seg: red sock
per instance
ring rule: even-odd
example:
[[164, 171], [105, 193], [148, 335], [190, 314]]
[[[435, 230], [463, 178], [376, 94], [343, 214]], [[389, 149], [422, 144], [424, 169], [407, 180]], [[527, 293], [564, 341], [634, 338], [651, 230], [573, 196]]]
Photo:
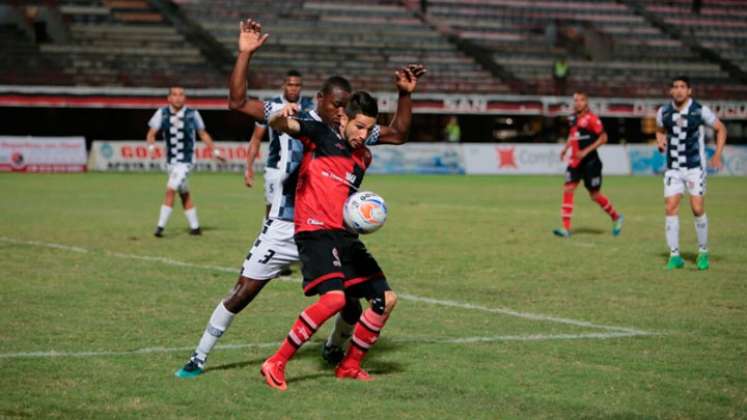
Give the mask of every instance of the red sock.
[[352, 364], [359, 366], [366, 353], [377, 341], [381, 331], [387, 320], [386, 316], [377, 314], [369, 307], [361, 316], [354, 329], [350, 347], [342, 364], [348, 365]]
[[613, 221], [619, 219], [619, 214], [616, 212], [608, 198], [601, 193], [597, 193], [594, 200], [598, 203], [601, 208], [611, 217]]
[[573, 211], [574, 192], [577, 185], [576, 183], [566, 183], [564, 187], [563, 197], [561, 209], [561, 214], [563, 226], [566, 230], [570, 230], [571, 226], [571, 218]]
[[330, 292], [321, 296], [317, 302], [309, 306], [300, 314], [283, 343], [273, 357], [279, 358], [286, 361], [290, 359], [301, 346], [310, 339], [317, 330], [324, 322], [342, 309], [345, 304], [345, 298], [344, 293]]

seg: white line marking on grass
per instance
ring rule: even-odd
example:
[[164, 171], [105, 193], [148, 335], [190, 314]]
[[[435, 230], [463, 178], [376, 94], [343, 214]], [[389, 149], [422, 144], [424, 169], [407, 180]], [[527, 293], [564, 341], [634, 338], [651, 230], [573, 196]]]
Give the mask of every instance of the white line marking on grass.
[[[404, 300], [437, 305], [511, 316], [536, 321], [551, 322], [588, 328], [602, 329], [607, 331], [621, 333], [636, 336], [658, 335], [654, 333], [627, 327], [613, 326], [572, 319], [518, 311], [506, 308], [492, 308], [480, 305], [455, 301], [430, 298], [399, 292], [398, 297]], [[169, 258], [152, 256], [146, 256], [107, 251], [102, 251], [108, 256], [154, 262], [175, 266], [233, 273], [238, 274], [238, 269], [217, 266], [201, 265], [175, 260]], [[93, 250], [60, 244], [35, 241], [24, 241], [0, 236], [0, 241], [65, 250], [82, 253], [93, 252]], [[298, 282], [297, 278], [281, 278], [277, 280], [293, 282]]]
[[[611, 333], [559, 334], [546, 335], [542, 334], [522, 335], [484, 336], [453, 338], [412, 337], [387, 337], [382, 340], [398, 343], [443, 344], [454, 344], [459, 345], [513, 341], [524, 342], [562, 340], [609, 339], [655, 335], [650, 333], [609, 332]], [[0, 359], [41, 358], [80, 358], [103, 357], [131, 356], [148, 354], [163, 353], [189, 352], [194, 350], [194, 346], [189, 347], [151, 347], [138, 349], [130, 351], [89, 351], [79, 352], [57, 351], [16, 352], [12, 353], [0, 353]], [[220, 344], [216, 345], [215, 350], [231, 350], [255, 348], [274, 348], [280, 345], [280, 342], [268, 342], [264, 343], [250, 343]]]

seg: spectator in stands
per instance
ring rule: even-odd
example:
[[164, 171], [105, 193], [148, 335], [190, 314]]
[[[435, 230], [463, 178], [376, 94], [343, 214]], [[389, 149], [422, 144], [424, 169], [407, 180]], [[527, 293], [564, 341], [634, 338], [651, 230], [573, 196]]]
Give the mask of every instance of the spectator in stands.
[[39, 13], [40, 11], [38, 6], [27, 6], [24, 10], [24, 16], [28, 24], [33, 30], [34, 35], [34, 39], [37, 44], [46, 42], [50, 39], [47, 32], [46, 21], [39, 19]]
[[451, 143], [459, 143], [461, 139], [461, 131], [457, 116], [450, 116], [444, 129], [444, 134], [447, 141]]
[[569, 65], [565, 56], [561, 56], [556, 59], [553, 65], [552, 73], [554, 81], [555, 93], [558, 95], [564, 95], [566, 91], [567, 80], [569, 75]]

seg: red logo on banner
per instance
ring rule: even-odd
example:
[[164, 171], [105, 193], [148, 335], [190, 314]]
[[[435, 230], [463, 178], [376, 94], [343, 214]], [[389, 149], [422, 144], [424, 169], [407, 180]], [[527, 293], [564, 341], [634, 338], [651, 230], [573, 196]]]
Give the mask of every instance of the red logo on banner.
[[515, 157], [515, 147], [501, 148], [496, 148], [498, 160], [498, 168], [518, 168]]

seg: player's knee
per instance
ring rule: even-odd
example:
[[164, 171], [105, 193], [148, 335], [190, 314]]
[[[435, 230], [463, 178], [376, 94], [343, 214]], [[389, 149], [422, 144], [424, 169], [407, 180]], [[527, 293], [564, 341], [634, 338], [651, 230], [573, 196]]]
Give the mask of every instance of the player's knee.
[[389, 290], [384, 293], [384, 314], [388, 316], [394, 309], [397, 303], [397, 294], [393, 291]]
[[320, 299], [329, 309], [335, 313], [340, 312], [345, 306], [346, 302], [346, 298], [344, 292], [335, 290], [323, 294]]
[[266, 283], [267, 282], [250, 279], [246, 277], [240, 277], [231, 293], [223, 301], [225, 308], [229, 311], [235, 314], [241, 311], [255, 298]]
[[591, 200], [596, 201], [600, 193], [598, 189], [594, 189], [596, 190], [589, 190], [589, 195]]

